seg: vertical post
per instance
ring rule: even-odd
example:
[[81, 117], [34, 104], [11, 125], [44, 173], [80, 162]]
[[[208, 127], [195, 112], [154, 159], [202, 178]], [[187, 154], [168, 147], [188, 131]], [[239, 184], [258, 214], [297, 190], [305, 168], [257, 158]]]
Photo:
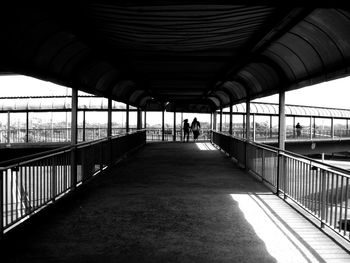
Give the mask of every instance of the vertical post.
[[146, 123], [147, 117], [147, 113], [145, 108], [144, 115], [144, 129], [148, 128], [147, 127]]
[[29, 141], [29, 111], [26, 111], [26, 143], [30, 142]]
[[272, 121], [273, 121], [272, 115], [270, 115], [269, 131], [269, 138], [272, 138], [273, 135], [272, 130], [273, 125]]
[[245, 126], [246, 118], [245, 120], [246, 117], [245, 116], [247, 115], [243, 114], [242, 115], [243, 120], [242, 123], [242, 138], [245, 138], [246, 133], [245, 135], [245, 130], [246, 124]]
[[181, 112], [181, 119], [180, 132], [181, 136], [180, 137], [180, 141], [183, 141], [183, 112]]
[[213, 114], [213, 130], [216, 131], [217, 129], [217, 112], [216, 110]]
[[[286, 129], [285, 107], [285, 90], [284, 92], [283, 90], [279, 92], [279, 118], [278, 139], [278, 144], [279, 150], [285, 150]], [[278, 152], [277, 180], [276, 185], [276, 194], [278, 195], [280, 191], [280, 180], [282, 175], [285, 179], [285, 164], [283, 156]]]
[[86, 139], [86, 112], [87, 111], [83, 110], [83, 127], [82, 136], [82, 140], [85, 141]]
[[313, 136], [315, 139], [316, 135], [316, 117], [313, 117]]
[[[3, 233], [3, 219], [4, 213], [3, 215], [4, 204], [3, 195], [4, 195], [3, 191], [4, 189], [4, 185], [3, 187], [4, 182], [3, 177], [6, 176], [6, 172], [5, 171], [1, 171], [0, 174], [0, 240], [2, 239]], [[5, 189], [5, 194], [7, 194], [6, 191]], [[8, 188], [6, 187], [5, 187], [6, 189]]]
[[246, 138], [245, 147], [245, 158], [244, 162], [245, 170], [247, 170], [249, 169], [248, 165], [249, 155], [249, 150], [248, 146], [250, 139], [250, 100], [249, 97], [246, 101], [246, 121], [245, 134]]
[[296, 136], [296, 131], [295, 128], [296, 130], [295, 126], [296, 126], [295, 120], [295, 116], [293, 116], [293, 138], [297, 137]]
[[210, 120], [209, 129], [212, 130], [213, 128], [213, 113], [210, 113]]
[[174, 118], [173, 127], [174, 125], [173, 129], [174, 137], [173, 135], [173, 140], [175, 143], [176, 139], [176, 107], [174, 104]]
[[232, 135], [233, 133], [233, 129], [232, 128], [233, 124], [232, 123], [232, 119], [233, 107], [234, 106], [230, 105], [230, 112], [229, 123], [230, 121], [229, 126], [229, 134]]
[[256, 139], [256, 127], [255, 118], [255, 114], [253, 114], [252, 123], [253, 128], [252, 126], [253, 130], [253, 140], [255, 143]]
[[220, 118], [219, 131], [222, 132], [222, 120], [223, 110], [221, 106], [220, 109]]
[[51, 123], [51, 133], [50, 137], [51, 135], [51, 140], [49, 141], [54, 142], [54, 132], [53, 128], [54, 130], [53, 125], [53, 113], [51, 110], [51, 118], [50, 123], [51, 121], [50, 125]]
[[127, 104], [126, 107], [126, 131], [128, 134], [129, 130], [129, 104]]
[[138, 107], [137, 110], [137, 130], [143, 129], [142, 128], [142, 115], [141, 108]]
[[322, 169], [322, 171], [320, 168], [321, 182], [321, 228], [324, 228], [326, 219], [326, 191], [327, 193], [326, 186], [326, 171]]
[[334, 134], [335, 136], [334, 129], [334, 119], [332, 116], [331, 121], [331, 138], [334, 139]]
[[112, 99], [108, 98], [108, 105], [107, 122], [107, 136], [109, 139], [112, 135]]
[[312, 130], [313, 130], [312, 120], [312, 116], [310, 116], [310, 135], [309, 133], [310, 137], [310, 140], [314, 139], [313, 138], [313, 134]]
[[250, 99], [247, 99], [246, 104], [246, 110], [245, 127], [245, 134], [247, 141], [250, 141], [251, 138], [250, 133], [251, 126], [250, 119]]
[[165, 137], [165, 120], [164, 122], [165, 118], [165, 108], [163, 105], [162, 110], [162, 141], [164, 141]]
[[76, 89], [72, 89], [72, 101], [71, 106], [72, 104], [71, 115], [71, 181], [72, 179], [71, 185], [73, 190], [76, 186], [77, 182], [77, 158], [76, 154], [77, 134], [77, 121], [78, 101], [78, 90]]
[[11, 132], [10, 121], [11, 123], [10, 116], [10, 111], [8, 111], [7, 114], [7, 144], [10, 144], [11, 140], [10, 141]]

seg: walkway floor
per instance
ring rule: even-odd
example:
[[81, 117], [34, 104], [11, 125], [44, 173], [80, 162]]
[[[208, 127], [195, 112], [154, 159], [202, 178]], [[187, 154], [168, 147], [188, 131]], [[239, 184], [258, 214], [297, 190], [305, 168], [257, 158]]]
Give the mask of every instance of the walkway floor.
[[235, 166], [231, 160], [208, 143], [153, 143], [145, 146], [127, 161], [122, 163], [109, 174], [100, 177], [91, 183], [88, 190], [73, 200], [54, 209], [44, 220], [6, 240], [6, 246], [0, 254], [0, 262], [72, 262], [76, 263], [99, 262], [107, 263], [114, 262], [350, 262], [350, 255], [284, 202], [273, 194], [261, 183]]

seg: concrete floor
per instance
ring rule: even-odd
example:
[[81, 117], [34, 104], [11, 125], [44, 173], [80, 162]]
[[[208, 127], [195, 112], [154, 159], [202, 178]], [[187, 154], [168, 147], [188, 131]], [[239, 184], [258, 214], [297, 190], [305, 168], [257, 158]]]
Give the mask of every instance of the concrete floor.
[[33, 222], [24, 229], [6, 237], [1, 247], [0, 262], [101, 262], [105, 263], [112, 262], [350, 262], [349, 254], [292, 209], [255, 179], [241, 170], [225, 155], [208, 144], [182, 143], [153, 143], [147, 145], [126, 161], [116, 167], [109, 173], [94, 180], [85, 191], [74, 198], [59, 205], [48, 214]]

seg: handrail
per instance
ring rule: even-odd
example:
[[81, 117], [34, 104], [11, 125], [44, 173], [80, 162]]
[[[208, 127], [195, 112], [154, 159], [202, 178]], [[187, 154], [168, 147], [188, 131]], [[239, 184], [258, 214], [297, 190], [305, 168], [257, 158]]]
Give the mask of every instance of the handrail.
[[282, 194], [285, 199], [289, 198], [308, 213], [315, 217], [320, 223], [321, 228], [326, 226], [346, 240], [350, 242], [350, 232], [347, 226], [350, 222], [347, 217], [350, 212], [350, 172], [344, 169], [340, 168], [288, 151], [239, 138], [239, 139], [223, 133], [213, 132], [212, 141], [228, 154], [236, 159], [238, 163], [270, 185], [278, 195]]
[[141, 130], [131, 131], [127, 132], [123, 134], [112, 135], [112, 136], [95, 140], [94, 141], [80, 142], [74, 145], [72, 145], [60, 147], [58, 149], [54, 149], [45, 151], [38, 153], [28, 155], [1, 162], [0, 163], [0, 169], [4, 169], [7, 167], [11, 166], [12, 167], [16, 165], [14, 164], [21, 164], [26, 161], [29, 160], [38, 160], [44, 157], [63, 153], [75, 147], [77, 147], [81, 148], [90, 145], [97, 144], [101, 142], [106, 141], [127, 135], [128, 135], [144, 131], [144, 129], [139, 129]]
[[329, 168], [333, 171], [335, 170], [346, 174], [350, 177], [350, 173], [348, 170], [325, 163], [322, 162], [308, 157], [303, 155], [286, 150], [283, 150], [273, 146], [255, 142], [248, 140], [244, 138], [234, 136], [224, 133], [215, 131], [215, 132], [224, 136], [231, 137], [242, 142], [257, 146], [258, 147], [268, 149], [275, 152], [286, 155], [290, 155], [297, 158], [303, 159], [316, 164], [328, 167]]
[[131, 151], [145, 144], [145, 130], [138, 130], [122, 135], [112, 136], [91, 142], [81, 143], [20, 158], [7, 161], [5, 166], [0, 167], [0, 240], [3, 234], [30, 217], [33, 214], [52, 204], [58, 199], [68, 195], [82, 185], [86, 184], [92, 178], [114, 164]]

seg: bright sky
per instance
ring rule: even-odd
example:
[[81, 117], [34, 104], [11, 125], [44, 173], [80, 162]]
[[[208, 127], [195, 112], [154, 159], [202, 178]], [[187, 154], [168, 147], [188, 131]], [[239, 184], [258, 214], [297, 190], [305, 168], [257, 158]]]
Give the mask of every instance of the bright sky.
[[[291, 91], [286, 92], [286, 104], [291, 104], [311, 106], [328, 107], [335, 108], [350, 109], [350, 76], [345, 78], [339, 79], [322, 83]], [[271, 96], [255, 100], [253, 101], [260, 102], [267, 102], [278, 103], [278, 95]]]
[[[350, 109], [350, 77], [339, 79], [315, 85], [292, 91], [286, 92], [286, 104], [293, 104], [313, 106], [318, 106]], [[52, 95], [70, 95], [71, 93], [70, 89], [45, 81], [40, 80], [25, 76], [18, 76], [11, 75], [7, 76], [0, 76], [0, 97], [13, 96], [29, 96]], [[278, 103], [278, 95], [271, 96], [255, 100], [255, 101], [270, 102]]]

